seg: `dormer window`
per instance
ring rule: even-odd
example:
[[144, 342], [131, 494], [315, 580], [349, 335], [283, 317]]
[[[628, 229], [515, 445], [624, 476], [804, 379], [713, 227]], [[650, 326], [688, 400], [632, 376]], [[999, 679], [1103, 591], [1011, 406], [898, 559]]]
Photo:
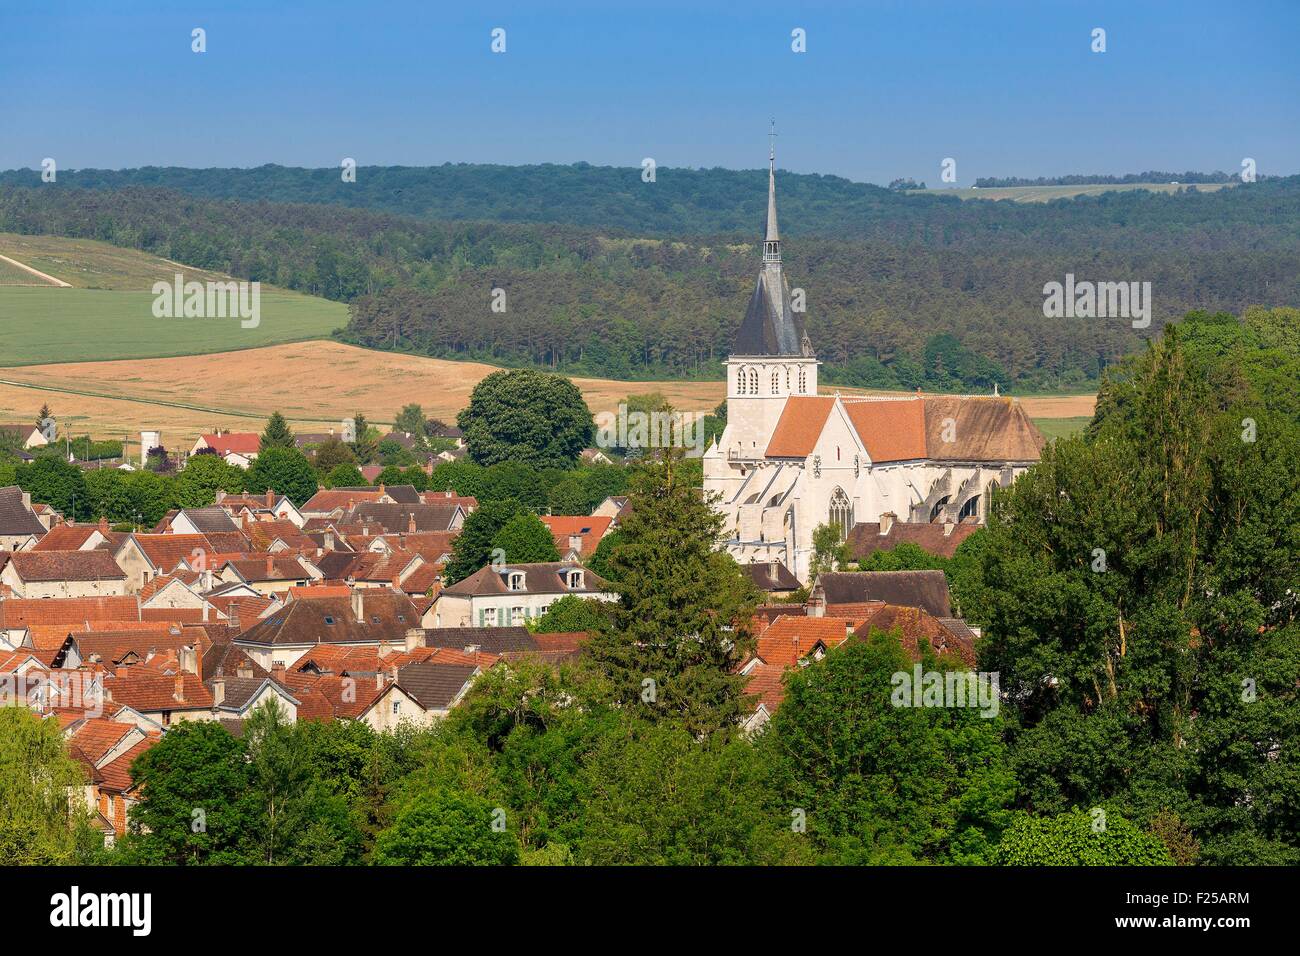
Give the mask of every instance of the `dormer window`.
[[566, 585], [571, 589], [581, 589], [583, 586], [583, 572], [580, 570], [571, 570], [566, 573]]
[[507, 576], [507, 585], [509, 590], [514, 591], [521, 591], [525, 590], [525, 576], [523, 572], [517, 571], [510, 571]]

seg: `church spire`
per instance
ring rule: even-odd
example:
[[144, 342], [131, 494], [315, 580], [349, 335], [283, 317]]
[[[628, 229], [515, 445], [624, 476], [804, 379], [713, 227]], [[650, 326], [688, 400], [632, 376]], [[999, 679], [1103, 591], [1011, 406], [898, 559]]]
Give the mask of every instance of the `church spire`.
[[769, 134], [769, 182], [767, 222], [763, 256], [764, 262], [780, 263], [780, 242], [776, 208], [775, 179], [774, 175], [775, 165], [774, 139], [776, 135], [773, 121], [771, 130]]

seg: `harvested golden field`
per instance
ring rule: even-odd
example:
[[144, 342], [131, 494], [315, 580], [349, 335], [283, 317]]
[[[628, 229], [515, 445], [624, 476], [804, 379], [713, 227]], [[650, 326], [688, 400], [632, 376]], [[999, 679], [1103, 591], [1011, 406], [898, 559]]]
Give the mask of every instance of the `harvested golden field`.
[[[497, 368], [489, 365], [371, 351], [331, 341], [313, 341], [186, 357], [70, 363], [0, 369], [0, 421], [33, 421], [43, 402], [76, 433], [107, 437], [161, 429], [166, 447], [189, 447], [200, 433], [217, 428], [259, 432], [267, 416], [278, 409], [300, 430], [321, 431], [360, 410], [374, 423], [388, 423], [405, 403], [418, 402], [428, 415], [450, 421], [466, 403], [476, 382]], [[658, 391], [680, 410], [712, 410], [724, 397], [724, 382], [637, 382], [575, 378], [593, 412], [614, 408], [626, 395]], [[1092, 414], [1094, 396], [1022, 398], [1028, 414], [1037, 418], [1066, 418]]]

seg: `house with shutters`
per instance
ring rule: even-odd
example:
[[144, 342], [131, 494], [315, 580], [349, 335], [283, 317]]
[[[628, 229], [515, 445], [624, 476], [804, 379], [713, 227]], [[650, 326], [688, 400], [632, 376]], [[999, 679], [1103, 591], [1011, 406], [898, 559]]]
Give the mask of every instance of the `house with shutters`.
[[544, 614], [550, 605], [566, 595], [613, 602], [617, 597], [608, 582], [590, 570], [574, 562], [545, 562], [520, 564], [498, 567], [488, 565], [466, 578], [440, 591], [436, 600], [423, 617], [424, 627], [437, 628], [519, 626]]

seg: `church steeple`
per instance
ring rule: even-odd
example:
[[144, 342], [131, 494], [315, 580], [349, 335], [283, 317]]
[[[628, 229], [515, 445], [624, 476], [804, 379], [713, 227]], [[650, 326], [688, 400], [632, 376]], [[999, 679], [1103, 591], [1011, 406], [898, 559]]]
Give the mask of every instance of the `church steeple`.
[[773, 128], [769, 135], [769, 179], [767, 219], [763, 258], [764, 262], [780, 263], [780, 242], [776, 206], [775, 181], [774, 173], [775, 167], [774, 139], [776, 135], [773, 122]]

